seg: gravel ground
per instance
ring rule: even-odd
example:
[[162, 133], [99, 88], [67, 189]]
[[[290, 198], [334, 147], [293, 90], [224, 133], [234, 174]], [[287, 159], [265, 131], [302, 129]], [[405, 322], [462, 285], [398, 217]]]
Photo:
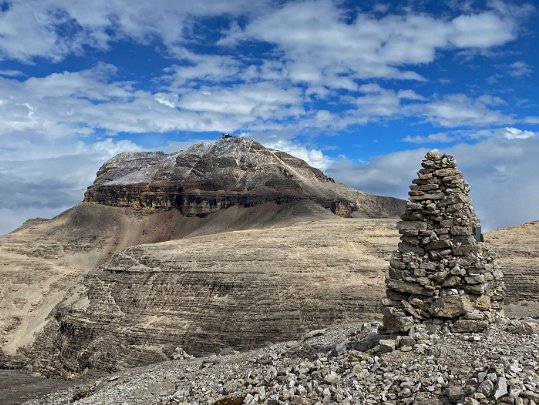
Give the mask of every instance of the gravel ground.
[[182, 359], [129, 370], [100, 378], [88, 384], [81, 385], [28, 402], [28, 404], [158, 404], [162, 405], [187, 404], [207, 404], [224, 405], [264, 403], [271, 404], [443, 404], [451, 403], [476, 404], [506, 404], [529, 405], [539, 404], [539, 337], [536, 323], [529, 321], [506, 321], [482, 333], [464, 334], [453, 334], [443, 327], [435, 334], [429, 334], [420, 324], [408, 336], [390, 337], [377, 334], [377, 324], [346, 324], [308, 333], [303, 340], [283, 343], [248, 352], [193, 359], [179, 349], [177, 354]]

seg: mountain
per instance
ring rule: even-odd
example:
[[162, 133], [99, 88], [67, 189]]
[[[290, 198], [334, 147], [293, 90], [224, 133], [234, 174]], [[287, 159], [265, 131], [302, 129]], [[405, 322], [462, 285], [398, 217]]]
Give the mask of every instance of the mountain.
[[251, 139], [240, 137], [225, 137], [216, 141], [197, 144], [182, 152], [167, 154], [160, 152], [122, 153], [104, 164], [98, 172], [94, 183], [85, 193], [85, 201], [108, 205], [150, 209], [154, 210], [172, 208], [177, 208], [186, 216], [205, 216], [218, 210], [236, 205], [248, 207], [270, 202], [285, 203], [310, 200], [338, 215], [346, 217], [353, 216], [384, 217], [401, 215], [403, 203], [395, 198], [374, 196], [354, 190], [327, 177], [319, 170], [310, 166], [304, 161], [286, 153], [266, 148]]
[[341, 217], [397, 217], [404, 209], [404, 202], [395, 198], [372, 196], [339, 184], [297, 158], [264, 147], [246, 138], [229, 138], [197, 145], [177, 154], [149, 153], [121, 154], [105, 163], [85, 195], [85, 201], [51, 220], [30, 220], [16, 231], [0, 238], [0, 345], [0, 366], [24, 367], [47, 374], [78, 375], [88, 369], [107, 370], [167, 359], [178, 345], [197, 353], [254, 347], [267, 341], [292, 337], [314, 327], [375, 312], [369, 297], [375, 285], [371, 284], [373, 259], [382, 270], [385, 245], [371, 252], [346, 239], [369, 241], [371, 232], [379, 227], [389, 233], [394, 219], [359, 222], [347, 237], [326, 229], [325, 223], [353, 225]]

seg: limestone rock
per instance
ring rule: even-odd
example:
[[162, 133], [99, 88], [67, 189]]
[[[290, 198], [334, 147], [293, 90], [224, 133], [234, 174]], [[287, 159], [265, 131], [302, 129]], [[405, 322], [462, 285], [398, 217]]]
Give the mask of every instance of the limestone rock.
[[[223, 233], [130, 247], [116, 254], [84, 277], [76, 293], [69, 291], [66, 299], [55, 308], [50, 317], [50, 323], [37, 338], [28, 357], [40, 360], [31, 369], [47, 374], [70, 376], [91, 372], [109, 371], [158, 362], [177, 357], [179, 349], [194, 356], [260, 347], [267, 343], [302, 338], [309, 342], [325, 335], [320, 329], [339, 321], [369, 320], [377, 315], [379, 308], [377, 298], [383, 295], [382, 273], [378, 269], [383, 268], [385, 258], [377, 253], [369, 255], [362, 249], [349, 251], [353, 241], [368, 240], [375, 252], [387, 252], [395, 241], [393, 234], [394, 221], [388, 220], [344, 220], [329, 214], [333, 221], [311, 221], [284, 228], [279, 227]], [[384, 232], [379, 240], [373, 236], [381, 230], [381, 221], [385, 221]]]
[[471, 304], [468, 296], [462, 295], [446, 295], [435, 300], [431, 305], [429, 310], [431, 314], [435, 317], [444, 318], [456, 318], [461, 316], [465, 314], [471, 310]]

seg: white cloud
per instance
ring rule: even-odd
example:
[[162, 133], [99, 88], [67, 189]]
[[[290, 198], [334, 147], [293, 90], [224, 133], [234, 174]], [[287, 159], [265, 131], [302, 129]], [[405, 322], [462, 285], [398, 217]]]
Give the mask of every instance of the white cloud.
[[0, 93], [4, 96], [0, 105], [0, 136], [16, 133], [31, 132], [53, 139], [78, 135], [86, 135], [100, 128], [112, 134], [120, 132], [142, 133], [147, 132], [165, 132], [177, 130], [190, 131], [233, 131], [251, 123], [262, 123], [266, 120], [278, 120], [288, 117], [297, 117], [303, 113], [303, 97], [300, 89], [294, 88], [283, 88], [270, 82], [248, 83], [228, 87], [218, 86], [199, 89], [184, 89], [180, 99], [175, 93], [165, 92], [155, 93], [135, 89], [130, 82], [114, 82], [115, 67], [99, 63], [95, 68], [83, 71], [56, 73], [40, 78], [34, 77], [22, 81], [0, 78]]
[[[515, 141], [496, 136], [474, 144], [460, 144], [441, 151], [456, 156], [458, 165], [463, 171], [465, 178], [471, 185], [473, 204], [477, 211], [483, 226], [487, 229], [494, 229], [539, 219], [539, 193], [536, 178], [530, 174], [539, 172], [539, 161], [536, 157], [539, 153], [539, 139], [532, 137]], [[408, 188], [420, 167], [420, 163], [428, 149], [423, 148], [414, 150], [393, 153], [377, 157], [368, 163], [360, 164], [344, 159], [334, 162], [328, 170], [328, 174], [338, 180], [364, 191], [385, 195], [397, 196], [406, 199]]]
[[260, 40], [276, 45], [282, 53], [282, 59], [286, 62], [288, 76], [292, 82], [305, 82], [313, 85], [322, 83], [330, 87], [347, 88], [352, 85], [353, 80], [371, 78], [392, 78], [414, 80], [422, 80], [422, 76], [404, 67], [432, 62], [438, 50], [455, 48], [462, 49], [485, 49], [505, 44], [517, 37], [519, 15], [500, 8], [458, 16], [452, 19], [436, 18], [422, 14], [387, 15], [377, 19], [373, 15], [358, 13], [350, 24], [350, 17], [331, 0], [318, 0], [305, 2], [289, 2], [273, 12], [261, 15], [249, 23], [243, 31], [236, 24], [220, 43], [230, 46], [244, 40]]
[[443, 132], [438, 132], [440, 133], [435, 133], [424, 136], [419, 135], [415, 136], [406, 136], [401, 140], [408, 143], [420, 144], [435, 143], [446, 143], [452, 142], [456, 139], [447, 133]]
[[528, 116], [524, 118], [523, 121], [524, 122], [528, 124], [539, 124], [539, 116]]
[[179, 98], [177, 94], [171, 93], [157, 93], [154, 95], [154, 99], [158, 102], [168, 107], [172, 108], [176, 108], [177, 107]]
[[180, 58], [184, 64], [182, 65], [174, 65], [165, 69], [167, 75], [166, 79], [172, 82], [172, 87], [178, 89], [193, 82], [208, 82], [212, 83], [236, 80], [238, 75], [243, 67], [242, 63], [231, 56], [215, 55], [208, 54], [200, 55], [181, 49], [176, 53], [176, 57]]
[[535, 136], [535, 133], [531, 131], [527, 130], [522, 130], [517, 128], [511, 127], [505, 127], [503, 133], [504, 131], [504, 135], [505, 139], [510, 140], [516, 140], [514, 139], [520, 140], [527, 139], [531, 138]]
[[428, 103], [421, 107], [421, 113], [424, 114], [429, 121], [446, 127], [467, 126], [480, 126], [504, 124], [510, 124], [514, 122], [514, 118], [492, 109], [488, 107], [499, 100], [491, 97], [481, 97], [474, 99], [469, 97], [464, 94], [452, 94], [446, 95]]
[[512, 63], [509, 67], [509, 75], [515, 77], [520, 77], [529, 76], [533, 71], [533, 70], [528, 64], [523, 61], [519, 61]]
[[457, 17], [451, 21], [451, 31], [447, 39], [451, 43], [460, 48], [488, 48], [494, 46], [503, 44], [515, 39], [517, 31], [517, 22], [510, 16], [502, 16], [493, 12], [484, 12], [473, 15], [462, 15]]
[[0, 70], [0, 76], [11, 77], [22, 77], [26, 76], [24, 73], [18, 70], [14, 70], [4, 69], [2, 70]]
[[[183, 43], [190, 38], [193, 23], [192, 19], [223, 15], [236, 16], [262, 12], [265, 8], [264, 1], [257, 2], [257, 7], [249, 7], [251, 2], [244, 0], [206, 0], [202, 2], [180, 2], [172, 0], [164, 0], [156, 2], [132, 1], [127, 8], [123, 1], [98, 0], [79, 2], [68, 2], [60, 0], [28, 0], [8, 3], [7, 10], [0, 12], [0, 57], [30, 62], [34, 57], [43, 57], [57, 61], [69, 54], [82, 52], [84, 45], [104, 50], [114, 41], [128, 38], [145, 44], [158, 37], [172, 53], [181, 48]], [[71, 35], [64, 34], [67, 30]]]
[[228, 88], [218, 87], [214, 88], [210, 87], [190, 91], [181, 96], [179, 107], [186, 110], [200, 112], [207, 112], [225, 115], [238, 115], [246, 124], [259, 118], [266, 119], [279, 119], [298, 116], [303, 112], [301, 91], [296, 88], [281, 88], [270, 82], [260, 82], [251, 84], [244, 84]]

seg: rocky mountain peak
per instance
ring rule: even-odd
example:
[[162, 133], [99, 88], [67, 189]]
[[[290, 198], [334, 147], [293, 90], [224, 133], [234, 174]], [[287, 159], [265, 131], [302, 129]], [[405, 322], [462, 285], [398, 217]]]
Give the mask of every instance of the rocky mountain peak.
[[341, 216], [351, 216], [355, 211], [370, 216], [397, 216], [403, 211], [403, 203], [395, 199], [371, 196], [336, 182], [302, 160], [283, 152], [267, 148], [255, 141], [247, 138], [227, 136], [215, 141], [196, 144], [183, 151], [170, 154], [159, 152], [131, 152], [117, 155], [102, 166], [93, 185], [89, 187], [85, 195], [85, 201], [108, 205], [152, 209], [178, 208], [186, 215], [204, 216], [221, 209], [236, 205], [248, 207], [270, 202], [283, 203], [302, 201], [313, 201]]

